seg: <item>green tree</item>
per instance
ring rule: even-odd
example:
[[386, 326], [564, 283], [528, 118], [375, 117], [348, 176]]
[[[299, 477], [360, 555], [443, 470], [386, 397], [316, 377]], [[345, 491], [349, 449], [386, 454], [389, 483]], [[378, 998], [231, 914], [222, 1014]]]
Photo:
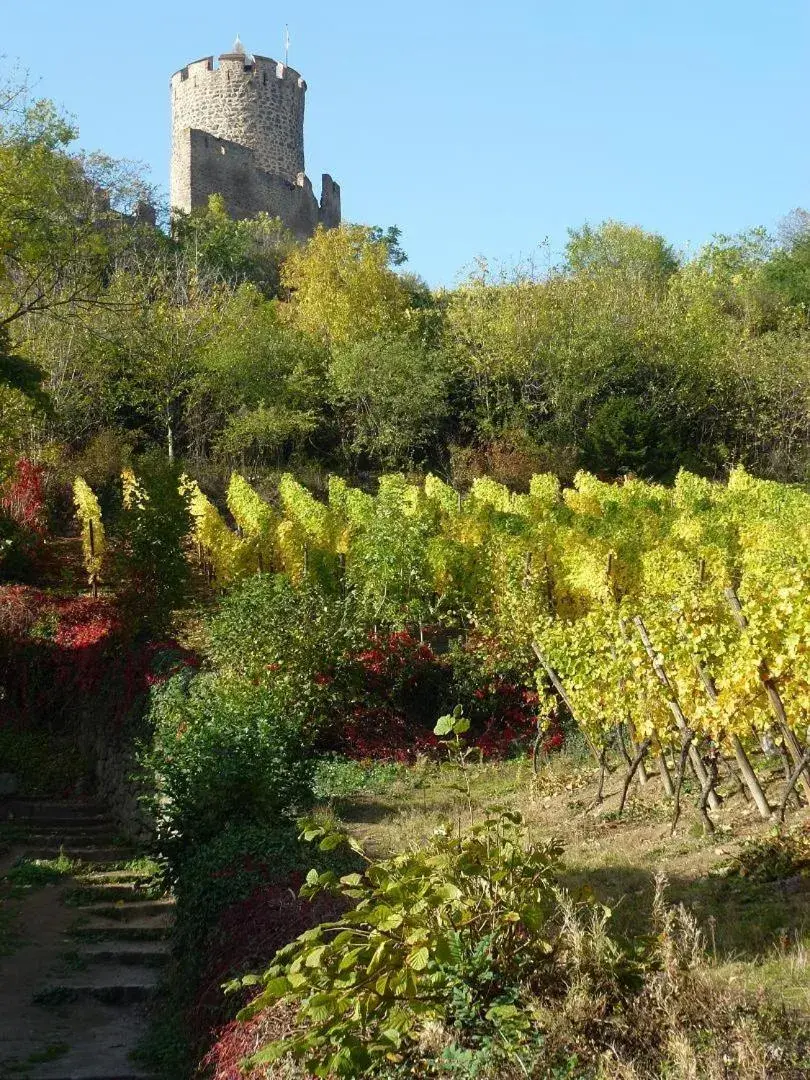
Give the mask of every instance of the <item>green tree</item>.
[[228, 216], [223, 198], [219, 195], [211, 195], [205, 208], [195, 209], [189, 214], [177, 213], [172, 222], [172, 235], [185, 260], [199, 274], [235, 285], [245, 282], [254, 283], [268, 298], [279, 295], [282, 264], [295, 245], [294, 238], [279, 219], [263, 213], [249, 220], [234, 220]]
[[30, 440], [32, 434], [41, 423], [49, 403], [41, 387], [43, 373], [34, 363], [12, 352], [6, 332], [0, 327], [0, 479], [19, 454], [26, 440]]
[[605, 271], [615, 271], [664, 281], [678, 269], [679, 260], [673, 248], [658, 234], [648, 232], [638, 227], [609, 220], [594, 228], [587, 224], [578, 229], [570, 229], [566, 252], [566, 267], [574, 273], [597, 273]]
[[[119, 169], [109, 158], [72, 156], [67, 149], [78, 133], [47, 100], [33, 103], [0, 127], [0, 326], [10, 327], [25, 317], [46, 312], [66, 313], [105, 302], [105, 286], [111, 264], [132, 239], [118, 211], [122, 208], [118, 196], [134, 195], [133, 176], [128, 168]], [[101, 178], [108, 186], [104, 193], [97, 188]]]
[[230, 291], [224, 285], [209, 285], [197, 278], [185, 264], [170, 260], [150, 266], [140, 273], [118, 272], [107, 293], [116, 311], [104, 313], [104, 324], [99, 329], [108, 358], [108, 375], [114, 378], [120, 405], [141, 411], [156, 431], [160, 431], [169, 461], [175, 459], [185, 406], [201, 367], [203, 352], [217, 335], [221, 316], [230, 298]]
[[412, 321], [408, 290], [398, 276], [389, 267], [391, 248], [387, 238], [378, 236], [373, 229], [355, 225], [344, 225], [337, 229], [327, 230], [320, 227], [306, 246], [291, 253], [283, 268], [282, 281], [290, 296], [288, 311], [293, 323], [306, 333], [331, 346], [339, 347], [407, 329]]
[[237, 290], [223, 306], [216, 333], [204, 349], [186, 408], [186, 423], [192, 456], [199, 461], [212, 453], [226, 465], [269, 464], [280, 466], [293, 451], [300, 449], [325, 422], [324, 414], [327, 356], [322, 344], [279, 321], [277, 304], [266, 301], [254, 287], [246, 285]]
[[329, 368], [330, 397], [341, 418], [341, 431], [346, 448], [354, 459], [362, 455], [384, 469], [404, 467], [439, 455], [449, 416], [453, 374], [443, 353], [427, 349], [401, 334], [397, 337], [380, 337], [335, 350]]

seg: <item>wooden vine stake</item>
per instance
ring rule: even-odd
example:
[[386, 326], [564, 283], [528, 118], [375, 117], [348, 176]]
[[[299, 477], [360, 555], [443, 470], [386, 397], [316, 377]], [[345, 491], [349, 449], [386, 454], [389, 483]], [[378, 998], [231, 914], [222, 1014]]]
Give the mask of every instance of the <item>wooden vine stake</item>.
[[[764, 792], [755, 773], [748, 757], [737, 735], [733, 733], [730, 738], [737, 765], [749, 792], [754, 801], [762, 820], [769, 820], [772, 812]], [[703, 665], [698, 664], [697, 669], [707, 695], [712, 702], [716, 703], [718, 699], [716, 688], [713, 680]]]
[[[766, 663], [762, 660], [759, 667], [759, 676], [765, 688], [772, 711], [775, 717], [785, 744], [792, 760], [805, 793], [810, 801], [810, 774], [804, 752], [795, 734], [789, 725], [781, 695], [768, 671]], [[734, 588], [730, 587], [725, 590], [726, 598], [739, 628], [745, 632], [748, 627], [748, 621], [742, 610], [742, 606]], [[798, 781], [794, 780], [793, 786], [788, 788], [788, 795]]]
[[618, 811], [620, 816], [623, 812], [631, 783], [637, 771], [643, 767], [643, 759], [649, 750], [652, 743], [651, 738], [646, 738], [637, 749], [635, 756], [629, 765], [629, 768], [625, 778], [622, 794]]
[[788, 779], [788, 781], [779, 810], [779, 819], [783, 824], [788, 802], [799, 778], [810, 763], [810, 748], [803, 755]]
[[671, 829], [671, 834], [674, 836], [680, 816], [680, 800], [687, 758], [692, 748], [692, 744], [694, 737], [694, 732], [688, 728], [683, 733], [683, 738], [681, 750], [679, 758], [678, 769], [674, 791], [674, 798], [673, 817]]
[[[634, 622], [656, 676], [667, 694], [667, 702], [683, 738], [693, 770], [702, 789], [710, 775], [692, 739], [686, 741], [686, 736], [690, 729], [676, 696], [663, 664], [655, 652], [645, 625], [641, 616], [636, 616]], [[715, 791], [711, 787], [707, 797], [708, 806], [713, 810], [719, 810], [721, 803]]]
[[659, 743], [657, 757], [661, 779], [666, 793], [668, 797], [673, 798], [675, 793], [675, 789], [673, 783], [668, 762], [664, 750]]
[[95, 566], [95, 534], [93, 521], [91, 517], [88, 521], [89, 531], [89, 544], [92, 569], [90, 576], [90, 583], [92, 591], [92, 595], [94, 599], [98, 599], [98, 575]]

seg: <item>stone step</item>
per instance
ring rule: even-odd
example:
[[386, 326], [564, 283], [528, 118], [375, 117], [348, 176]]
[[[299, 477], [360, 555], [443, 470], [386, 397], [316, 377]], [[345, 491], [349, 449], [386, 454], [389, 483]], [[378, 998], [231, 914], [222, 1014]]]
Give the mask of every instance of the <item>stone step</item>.
[[16, 841], [15, 846], [24, 849], [33, 848], [78, 848], [83, 849], [97, 847], [102, 847], [109, 849], [116, 846], [123, 841], [119, 833], [108, 830], [104, 832], [90, 833], [79, 832], [72, 834], [67, 834], [61, 831], [28, 833]]
[[165, 940], [147, 941], [89, 942], [81, 946], [77, 951], [78, 958], [86, 964], [106, 963], [111, 962], [125, 965], [134, 964], [156, 967], [164, 966], [171, 957], [171, 944]]
[[74, 801], [23, 799], [13, 799], [0, 802], [0, 819], [12, 820], [20, 822], [33, 820], [66, 823], [81, 821], [91, 823], [111, 820], [106, 807], [99, 803], [88, 801]]
[[147, 1000], [154, 995], [161, 979], [155, 965], [122, 965], [106, 963], [99, 963], [88, 970], [59, 978], [42, 988], [35, 996], [35, 1002], [42, 1005], [57, 1004], [61, 1005], [76, 1001], [90, 999], [109, 1005], [119, 1006]]
[[120, 830], [118, 823], [108, 818], [99, 818], [55, 820], [41, 818], [27, 819], [11, 819], [4, 821], [0, 816], [0, 822], [13, 827], [24, 837], [37, 834], [54, 835], [66, 835], [106, 833], [118, 834]]
[[144, 882], [152, 880], [152, 875], [139, 870], [127, 869], [111, 870], [85, 870], [74, 875], [74, 880], [82, 884], [95, 885]]
[[149, 901], [160, 898], [164, 890], [160, 883], [150, 883], [148, 879], [134, 879], [130, 881], [93, 884], [82, 880], [71, 894], [71, 902], [77, 902], [84, 907], [92, 903], [115, 902], [131, 903], [139, 901]]
[[172, 897], [162, 897], [157, 899], [110, 902], [93, 903], [78, 906], [76, 910], [82, 915], [94, 918], [103, 918], [124, 922], [135, 921], [150, 917], [172, 915], [176, 903]]
[[148, 1021], [145, 1006], [132, 1004], [124, 1007], [107, 1006], [96, 1003], [82, 1005], [83, 1012], [92, 1011], [90, 1023], [76, 1029], [69, 1040], [69, 1050], [62, 1056], [49, 1062], [31, 1066], [25, 1073], [25, 1080], [153, 1080], [152, 1074], [130, 1060], [130, 1055], [147, 1033]]
[[22, 822], [16, 822], [15, 824], [26, 830], [25, 836], [40, 834], [71, 837], [79, 835], [120, 835], [120, 830], [116, 823], [109, 819], [99, 819], [101, 820], [55, 822], [40, 820], [33, 820]]
[[105, 1066], [92, 1063], [85, 1064], [78, 1069], [72, 1067], [69, 1073], [64, 1071], [66, 1066], [62, 1065], [62, 1071], [38, 1071], [25, 1073], [25, 1080], [155, 1080], [153, 1074], [139, 1070], [137, 1066], [127, 1060], [123, 1060], [120, 1066], [109, 1065]]
[[25, 1080], [154, 1080], [153, 1074], [139, 1070], [137, 1066], [127, 1060], [123, 1060], [120, 1066], [109, 1065], [105, 1066], [92, 1063], [83, 1064], [79, 1069], [71, 1068], [71, 1072], [64, 1072], [65, 1066], [62, 1066], [62, 1071], [38, 1071], [25, 1073]]
[[174, 919], [168, 914], [147, 919], [134, 920], [125, 922], [102, 918], [89, 920], [71, 930], [69, 935], [76, 940], [113, 942], [126, 941], [136, 942], [165, 940], [170, 937]]
[[59, 858], [61, 854], [73, 860], [89, 863], [105, 864], [122, 863], [134, 857], [135, 853], [130, 849], [115, 847], [75, 846], [70, 843], [57, 846], [37, 846], [25, 850], [25, 857], [32, 859], [42, 859], [47, 860]]

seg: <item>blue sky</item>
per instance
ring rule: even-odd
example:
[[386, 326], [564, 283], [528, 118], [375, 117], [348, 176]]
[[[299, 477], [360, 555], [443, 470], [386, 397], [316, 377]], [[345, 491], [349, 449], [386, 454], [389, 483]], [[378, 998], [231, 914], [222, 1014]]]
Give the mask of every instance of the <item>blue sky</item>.
[[321, 171], [330, 171], [342, 185], [345, 218], [402, 228], [411, 268], [435, 284], [451, 285], [478, 255], [506, 264], [539, 253], [541, 261], [556, 257], [565, 242], [567, 227], [612, 217], [662, 232], [678, 247], [697, 247], [717, 232], [734, 232], [758, 223], [773, 227], [792, 207], [810, 205], [810, 141], [806, 136], [810, 103], [810, 7], [805, 0], [669, 0], [502, 0], [497, 4], [441, 0], [313, 2], [307, 4], [197, 0], [141, 0], [135, 5], [81, 0], [0, 0], [0, 53], [19, 60], [38, 81], [37, 94], [52, 97], [78, 118], [83, 146], [146, 162], [156, 183], [168, 186], [169, 75], [188, 61], [228, 50], [237, 31], [254, 52], [279, 57], [286, 22], [293, 38], [290, 61], [308, 79], [307, 169], [318, 185]]

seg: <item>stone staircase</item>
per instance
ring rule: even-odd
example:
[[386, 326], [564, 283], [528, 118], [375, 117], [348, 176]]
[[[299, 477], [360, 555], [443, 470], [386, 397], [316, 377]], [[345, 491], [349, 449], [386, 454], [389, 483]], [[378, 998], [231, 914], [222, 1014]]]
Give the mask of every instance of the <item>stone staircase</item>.
[[[62, 855], [81, 864], [39, 903], [49, 902], [60, 910], [50, 912], [50, 922], [56, 924], [58, 945], [51, 965], [44, 965], [42, 956], [32, 952], [29, 960], [43, 970], [30, 987], [30, 1004], [22, 1011], [16, 1031], [3, 1032], [2, 987], [0, 991], [0, 1080], [18, 1075], [30, 1080], [144, 1080], [149, 1075], [130, 1058], [148, 1028], [148, 1006], [160, 987], [161, 967], [169, 961], [174, 899], [161, 893], [148, 871], [125, 865], [138, 854], [117, 836], [115, 825], [98, 803], [21, 801], [3, 806], [3, 817], [14, 822], [14, 858], [53, 859]], [[26, 948], [0, 965], [0, 978], [14, 976], [14, 962], [25, 966]], [[26, 936], [38, 936], [35, 924]]]

